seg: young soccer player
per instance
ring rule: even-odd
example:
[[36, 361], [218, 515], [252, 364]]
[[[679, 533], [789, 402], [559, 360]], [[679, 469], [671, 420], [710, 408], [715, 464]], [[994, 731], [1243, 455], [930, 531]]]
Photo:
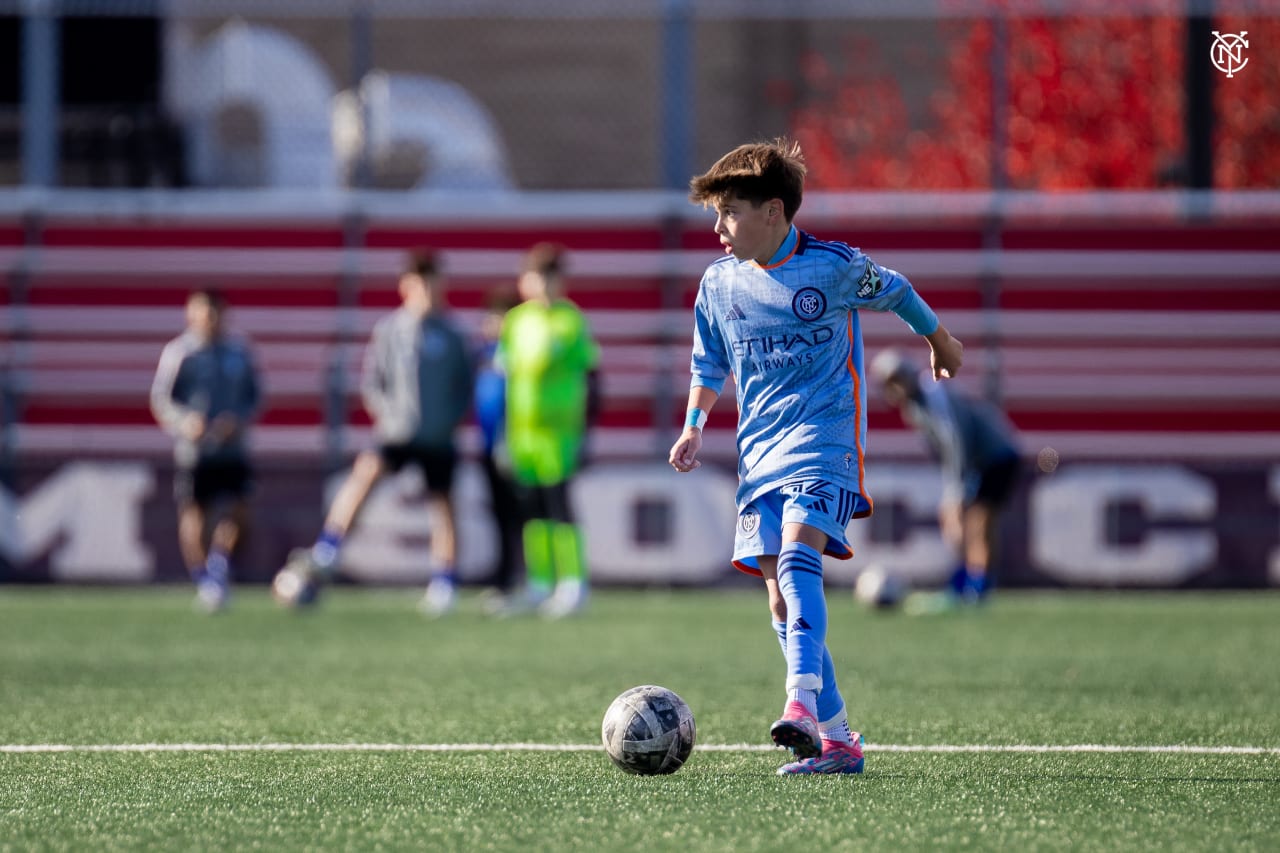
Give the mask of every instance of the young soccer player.
[[[227, 603], [231, 576], [230, 562], [247, 520], [252, 477], [245, 437], [261, 401], [258, 375], [248, 344], [224, 334], [225, 298], [213, 289], [194, 291], [186, 301], [186, 330], [164, 347], [149, 397], [154, 418], [175, 438], [175, 496], [178, 506], [178, 533], [181, 553], [197, 589], [197, 605], [210, 612], [222, 609]], [[209, 533], [207, 528], [215, 513], [220, 514]]]
[[350, 474], [334, 498], [317, 541], [309, 549], [295, 549], [273, 585], [273, 593], [283, 605], [311, 604], [322, 582], [333, 573], [344, 540], [370, 492], [385, 473], [396, 473], [409, 464], [418, 466], [424, 477], [433, 522], [431, 544], [437, 570], [421, 603], [423, 611], [436, 617], [452, 610], [456, 602], [455, 548], [456, 534], [451, 493], [457, 457], [455, 432], [471, 406], [472, 380], [471, 358], [466, 340], [446, 314], [441, 273], [434, 253], [420, 252], [412, 255], [397, 283], [402, 305], [377, 323], [365, 354], [362, 389], [365, 406], [372, 418], [379, 448], [359, 453]]
[[845, 559], [853, 555], [844, 532], [850, 518], [869, 515], [873, 506], [862, 481], [867, 411], [858, 309], [893, 311], [930, 344], [934, 379], [954, 375], [962, 363], [962, 349], [903, 275], [874, 263], [857, 248], [815, 238], [792, 225], [802, 199], [806, 168], [798, 145], [783, 139], [737, 147], [691, 181], [690, 200], [716, 210], [715, 230], [726, 252], [703, 275], [696, 300], [690, 389], [685, 430], [670, 450], [669, 462], [679, 473], [698, 469], [703, 427], [730, 374], [735, 378], [738, 398], [739, 490], [734, 566], [764, 578], [773, 624], [788, 663], [784, 712], [771, 728], [772, 741], [793, 751], [796, 760], [780, 768], [779, 775], [862, 772], [861, 736], [851, 731], [826, 641], [827, 611], [823, 587], [823, 554]]
[[509, 610], [537, 609], [552, 618], [570, 615], [585, 606], [589, 590], [582, 537], [570, 504], [570, 480], [581, 464], [585, 434], [595, 409], [598, 350], [580, 308], [563, 296], [564, 252], [559, 246], [540, 244], [531, 249], [517, 287], [523, 302], [508, 312], [502, 328], [497, 357], [507, 379], [506, 446], [515, 480], [525, 494], [524, 551], [527, 580], [525, 598]]
[[1015, 485], [1021, 462], [1015, 431], [1003, 413], [988, 403], [968, 397], [953, 386], [924, 381], [918, 366], [894, 348], [881, 352], [871, 363], [871, 370], [886, 401], [898, 409], [904, 421], [922, 434], [942, 469], [944, 490], [938, 517], [943, 536], [959, 557], [943, 597], [930, 597], [909, 599], [908, 606], [921, 612], [984, 601], [994, 583], [992, 567], [999, 517]]

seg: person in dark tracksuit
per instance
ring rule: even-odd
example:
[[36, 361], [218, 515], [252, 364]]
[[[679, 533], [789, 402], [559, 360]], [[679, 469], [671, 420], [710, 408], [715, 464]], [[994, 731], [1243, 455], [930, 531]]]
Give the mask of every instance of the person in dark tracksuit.
[[365, 355], [361, 390], [366, 409], [372, 417], [378, 448], [358, 454], [351, 473], [335, 496], [318, 539], [311, 548], [295, 550], [273, 584], [273, 594], [281, 604], [296, 605], [312, 602], [321, 583], [333, 574], [342, 544], [371, 490], [384, 474], [398, 472], [407, 465], [416, 465], [423, 473], [432, 523], [430, 542], [435, 570], [421, 606], [429, 615], [444, 615], [456, 604], [456, 531], [452, 489], [457, 460], [456, 431], [470, 409], [472, 393], [472, 362], [466, 339], [449, 318], [444, 299], [442, 275], [435, 254], [422, 252], [412, 255], [398, 282], [402, 305], [377, 323]]
[[209, 288], [191, 293], [186, 303], [186, 330], [163, 348], [151, 390], [150, 403], [155, 420], [175, 439], [175, 497], [178, 507], [178, 537], [183, 560], [197, 588], [197, 603], [208, 612], [222, 609], [227, 604], [231, 578], [231, 560], [247, 522], [252, 476], [245, 435], [262, 399], [258, 374], [248, 343], [224, 333], [225, 298]]
[[507, 312], [520, 303], [515, 292], [498, 291], [490, 299], [480, 329], [482, 342], [477, 352], [474, 407], [481, 438], [482, 462], [489, 490], [491, 511], [496, 529], [498, 554], [489, 583], [496, 594], [489, 603], [490, 611], [499, 612], [520, 583], [523, 570], [522, 530], [524, 521], [520, 494], [512, 473], [505, 449], [506, 403], [506, 379], [496, 356], [502, 325]]

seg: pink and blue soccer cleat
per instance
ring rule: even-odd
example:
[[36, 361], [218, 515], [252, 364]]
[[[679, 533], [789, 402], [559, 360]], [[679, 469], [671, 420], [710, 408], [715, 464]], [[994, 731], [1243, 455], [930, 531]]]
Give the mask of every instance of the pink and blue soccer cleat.
[[770, 732], [772, 740], [776, 745], [790, 749], [797, 759], [818, 758], [822, 753], [822, 742], [816, 718], [798, 701], [792, 701], [787, 704], [783, 716], [772, 725]]
[[865, 764], [863, 750], [864, 740], [861, 734], [854, 732], [852, 743], [846, 744], [833, 741], [823, 741], [821, 756], [814, 758], [809, 758], [786, 764], [777, 771], [777, 775], [861, 774]]

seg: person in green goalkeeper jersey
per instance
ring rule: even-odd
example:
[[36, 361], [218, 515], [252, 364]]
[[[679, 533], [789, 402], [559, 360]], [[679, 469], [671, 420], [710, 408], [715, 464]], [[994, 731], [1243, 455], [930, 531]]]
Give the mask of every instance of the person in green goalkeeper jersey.
[[598, 349], [581, 309], [563, 296], [564, 250], [548, 243], [531, 248], [518, 286], [522, 302], [506, 314], [496, 356], [507, 380], [506, 447], [512, 474], [523, 493], [526, 506], [523, 540], [528, 578], [524, 596], [509, 609], [536, 609], [553, 618], [579, 611], [586, 604], [588, 589], [582, 534], [574, 519], [569, 492], [570, 480], [581, 465], [586, 432], [596, 410]]

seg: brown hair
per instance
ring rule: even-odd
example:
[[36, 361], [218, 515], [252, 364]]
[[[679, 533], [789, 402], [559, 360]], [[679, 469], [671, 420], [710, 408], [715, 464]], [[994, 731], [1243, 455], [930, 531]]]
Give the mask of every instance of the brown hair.
[[694, 177], [690, 182], [690, 200], [705, 207], [719, 204], [730, 194], [757, 205], [775, 198], [782, 200], [786, 221], [791, 222], [798, 210], [802, 200], [804, 180], [807, 171], [799, 144], [783, 136], [769, 142], [748, 143], [737, 147], [722, 157], [704, 174]]
[[525, 262], [524, 272], [534, 272], [547, 277], [557, 277], [563, 274], [565, 263], [565, 250], [563, 246], [547, 242], [537, 244], [530, 249]]
[[439, 276], [441, 265], [436, 250], [422, 248], [411, 252], [406, 262], [403, 272], [407, 274], [415, 274], [428, 281], [432, 281]]
[[206, 302], [210, 308], [221, 313], [227, 307], [227, 300], [225, 294], [219, 289], [213, 286], [205, 286], [192, 290], [188, 295], [188, 302], [198, 299]]

